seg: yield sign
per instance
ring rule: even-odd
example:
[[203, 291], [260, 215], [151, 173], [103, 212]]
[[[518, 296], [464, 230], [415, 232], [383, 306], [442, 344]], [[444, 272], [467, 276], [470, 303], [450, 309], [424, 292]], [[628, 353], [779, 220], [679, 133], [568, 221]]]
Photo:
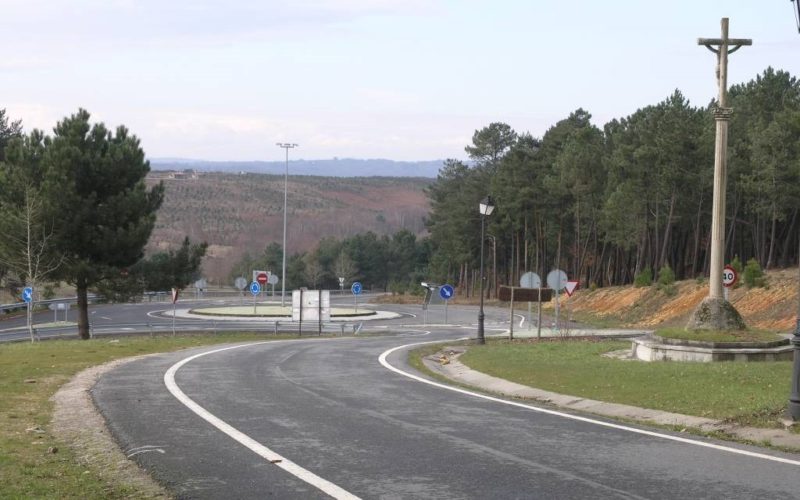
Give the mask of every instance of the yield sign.
[[567, 281], [565, 288], [567, 295], [571, 297], [574, 292], [578, 287], [579, 283], [579, 281]]

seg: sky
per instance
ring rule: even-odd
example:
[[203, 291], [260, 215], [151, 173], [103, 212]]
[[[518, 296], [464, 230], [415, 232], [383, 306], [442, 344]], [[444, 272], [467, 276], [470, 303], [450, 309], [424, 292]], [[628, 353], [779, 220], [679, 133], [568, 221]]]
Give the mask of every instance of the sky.
[[231, 0], [0, 0], [0, 23], [4, 49], [0, 59], [0, 105], [12, 119], [21, 119], [26, 130], [37, 128], [50, 132], [58, 121], [82, 108], [110, 127], [125, 125], [139, 138], [148, 157], [214, 160], [283, 160], [285, 152], [275, 143], [294, 142], [291, 159], [376, 158], [410, 161], [466, 158], [465, 148], [475, 131], [497, 121], [538, 137], [579, 107], [590, 112], [597, 127], [663, 100], [678, 88], [695, 106], [705, 106], [716, 94], [715, 55], [697, 44], [697, 37], [718, 38], [721, 17], [730, 17], [730, 37], [754, 39], [752, 47], [744, 47], [730, 57], [729, 84], [747, 82], [770, 66], [800, 77], [800, 36], [790, 0], [559, 1], [555, 0], [329, 0], [253, 1]]

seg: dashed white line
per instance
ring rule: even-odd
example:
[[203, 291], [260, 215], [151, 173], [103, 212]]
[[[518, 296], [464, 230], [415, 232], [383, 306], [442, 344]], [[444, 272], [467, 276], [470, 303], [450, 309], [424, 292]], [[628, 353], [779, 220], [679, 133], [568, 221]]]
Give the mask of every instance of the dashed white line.
[[435, 382], [401, 370], [388, 363], [387, 357], [396, 351], [416, 346], [435, 343], [441, 343], [441, 340], [402, 345], [383, 352], [379, 357], [380, 364], [391, 371], [419, 382], [443, 389], [486, 400], [555, 416], [611, 428], [649, 436], [717, 450], [787, 464], [800, 466], [800, 461], [744, 450], [652, 431], [645, 430], [607, 422], [530, 405], [498, 398]]
[[232, 346], [204, 352], [186, 358], [170, 367], [164, 375], [164, 383], [172, 395], [193, 412], [236, 441], [271, 463], [329, 495], [337, 499], [357, 500], [358, 497], [329, 481], [322, 478], [266, 447], [207, 411], [186, 395], [175, 382], [175, 375], [180, 368], [191, 361], [200, 357], [224, 351], [268, 343], [276, 343], [276, 341], [266, 341]]

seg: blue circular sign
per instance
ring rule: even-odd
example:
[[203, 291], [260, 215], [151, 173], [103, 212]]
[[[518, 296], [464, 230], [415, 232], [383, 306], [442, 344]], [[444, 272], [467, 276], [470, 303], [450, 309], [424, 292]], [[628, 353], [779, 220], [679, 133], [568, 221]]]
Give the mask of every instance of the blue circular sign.
[[22, 296], [24, 302], [29, 303], [32, 301], [32, 297], [33, 291], [32, 287], [26, 287], [23, 289]]
[[454, 289], [452, 285], [446, 284], [441, 286], [439, 290], [439, 294], [442, 299], [446, 301], [452, 299], [454, 296]]
[[261, 289], [260, 284], [255, 281], [251, 282], [251, 283], [249, 288], [251, 293], [254, 295], [258, 295], [260, 293]]
[[351, 287], [351, 290], [354, 295], [358, 295], [361, 293], [362, 289], [362, 284], [359, 282], [354, 282]]

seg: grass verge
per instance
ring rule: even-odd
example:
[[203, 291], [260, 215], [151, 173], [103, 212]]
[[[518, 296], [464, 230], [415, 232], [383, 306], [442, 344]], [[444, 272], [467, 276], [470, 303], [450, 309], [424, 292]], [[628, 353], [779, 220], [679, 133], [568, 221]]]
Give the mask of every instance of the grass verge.
[[492, 341], [483, 346], [473, 346], [459, 358], [465, 364], [478, 371], [525, 385], [564, 394], [604, 401], [722, 420], [741, 425], [772, 428], [780, 426], [778, 421], [785, 410], [790, 389], [792, 365], [791, 361], [755, 363], [733, 362], [712, 363], [642, 362], [611, 359], [600, 354], [630, 347], [630, 342], [582, 340], [551, 340], [522, 342]]
[[49, 432], [48, 428], [52, 418], [53, 404], [50, 399], [59, 387], [83, 369], [117, 359], [136, 355], [172, 351], [199, 346], [233, 342], [272, 339], [276, 337], [253, 334], [190, 335], [171, 337], [131, 337], [82, 341], [64, 340], [0, 345], [0, 448], [0, 498], [135, 498], [141, 496], [127, 488], [105, 482], [96, 474], [82, 465], [77, 455]]

